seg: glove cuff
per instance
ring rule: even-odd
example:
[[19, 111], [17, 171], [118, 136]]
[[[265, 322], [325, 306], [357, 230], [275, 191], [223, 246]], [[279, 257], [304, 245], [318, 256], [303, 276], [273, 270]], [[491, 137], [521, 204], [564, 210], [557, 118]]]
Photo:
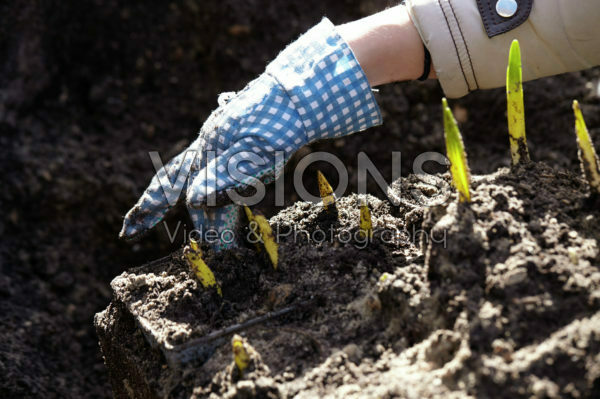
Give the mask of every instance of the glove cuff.
[[308, 142], [326, 138], [341, 137], [382, 123], [382, 117], [368, 81], [362, 69], [349, 46], [336, 31], [334, 25], [325, 17], [320, 23], [312, 28], [281, 52], [276, 59], [267, 66], [266, 72], [275, 78], [285, 90], [293, 103], [303, 123]]

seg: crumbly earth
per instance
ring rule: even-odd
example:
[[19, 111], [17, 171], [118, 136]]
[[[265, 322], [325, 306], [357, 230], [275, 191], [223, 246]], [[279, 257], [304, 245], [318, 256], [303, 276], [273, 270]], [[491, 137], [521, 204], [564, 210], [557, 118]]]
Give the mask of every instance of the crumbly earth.
[[[137, 347], [128, 347], [128, 361], [135, 364], [141, 385], [132, 392], [151, 392], [160, 397], [343, 397], [533, 397], [537, 398], [596, 397], [600, 394], [600, 216], [597, 199], [590, 199], [586, 186], [576, 174], [550, 168], [541, 162], [474, 178], [471, 204], [462, 204], [447, 195], [447, 176], [437, 177], [437, 186], [426, 186], [413, 176], [392, 187], [411, 194], [419, 186], [422, 196], [408, 195], [399, 207], [369, 196], [375, 228], [373, 241], [364, 249], [356, 249], [357, 241], [343, 243], [341, 231], [357, 232], [359, 196], [352, 195], [337, 201], [338, 219], [318, 205], [298, 203], [270, 219], [273, 229], [285, 232], [291, 225], [315, 238], [315, 232], [333, 226], [334, 238], [332, 242], [281, 236], [279, 270], [271, 270], [265, 257], [252, 249], [206, 256], [221, 284], [224, 298], [200, 286], [179, 255], [124, 273], [113, 281], [116, 300], [97, 320], [103, 350], [119, 352], [121, 334], [144, 333]], [[241, 376], [233, 364], [229, 340], [202, 341], [201, 336], [236, 325], [258, 355], [253, 368]], [[117, 388], [123, 385], [118, 376], [128, 364], [108, 355], [107, 366]], [[244, 327], [251, 319], [295, 305], [299, 306], [288, 313]], [[181, 348], [189, 349], [195, 342], [207, 346], [192, 359], [177, 353]], [[135, 319], [129, 330], [106, 331], [120, 319]], [[424, 201], [447, 198], [444, 204], [428, 207], [418, 205]], [[396, 231], [398, 240], [388, 240], [383, 231]]]
[[[407, 237], [381, 237], [384, 230], [396, 234], [404, 229], [404, 220], [392, 215], [389, 203], [367, 195], [375, 228], [371, 242], [358, 235], [359, 196], [353, 195], [339, 200], [334, 209], [308, 203], [299, 203], [281, 212], [271, 220], [275, 236], [280, 240], [278, 268], [274, 271], [263, 250], [258, 253], [254, 247], [216, 254], [208, 252], [205, 258], [217, 277], [223, 293], [222, 299], [214, 289], [205, 289], [198, 281], [178, 252], [163, 260], [124, 273], [111, 282], [116, 298], [111, 306], [122, 309], [128, 316], [110, 316], [108, 311], [97, 317], [102, 346], [114, 348], [119, 342], [121, 333], [106, 334], [107, 325], [114, 324], [109, 318], [132, 317], [149, 344], [161, 353], [164, 361], [157, 363], [133, 362], [143, 365], [145, 375], [153, 368], [167, 366], [168, 384], [148, 382], [162, 395], [177, 386], [182, 392], [181, 397], [189, 396], [193, 388], [205, 385], [232, 359], [227, 340], [221, 339], [193, 344], [206, 335], [233, 325], [243, 325], [265, 314], [291, 308], [289, 312], [250, 328], [247, 337], [271, 370], [286, 370], [287, 375], [299, 375], [318, 364], [336, 347], [340, 349], [349, 344], [361, 351], [373, 352], [378, 341], [388, 341], [395, 333], [387, 330], [386, 318], [373, 316], [381, 313], [381, 305], [374, 288], [382, 275], [419, 259], [420, 251]], [[108, 355], [108, 366], [111, 374], [118, 374], [123, 367], [120, 363], [113, 363]], [[172, 376], [172, 369], [179, 375], [181, 364], [188, 367], [181, 378]]]

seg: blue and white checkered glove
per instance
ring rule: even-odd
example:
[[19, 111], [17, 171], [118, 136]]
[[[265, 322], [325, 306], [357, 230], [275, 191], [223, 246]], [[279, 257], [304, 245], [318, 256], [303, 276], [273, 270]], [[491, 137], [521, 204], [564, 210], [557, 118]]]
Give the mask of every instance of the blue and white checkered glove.
[[[265, 72], [236, 94], [226, 94], [219, 97], [220, 106], [212, 113], [202, 128], [198, 137], [187, 150], [173, 159], [154, 178], [134, 208], [126, 215], [121, 236], [129, 239], [155, 226], [180, 198], [178, 194], [184, 190], [188, 208], [195, 226], [204, 232], [213, 229], [222, 234], [227, 231], [236, 232], [240, 217], [240, 206], [232, 205], [227, 192], [232, 189], [243, 194], [258, 179], [266, 183], [274, 180], [282, 170], [285, 163], [299, 148], [316, 140], [344, 136], [382, 123], [382, 118], [366, 77], [348, 45], [337, 33], [330, 20], [323, 20], [284, 50], [267, 67]], [[237, 239], [229, 240], [223, 239], [214, 243], [217, 249], [236, 245]], [[223, 208], [207, 207], [208, 203]], [[174, 190], [170, 191], [169, 183], [173, 183]]]

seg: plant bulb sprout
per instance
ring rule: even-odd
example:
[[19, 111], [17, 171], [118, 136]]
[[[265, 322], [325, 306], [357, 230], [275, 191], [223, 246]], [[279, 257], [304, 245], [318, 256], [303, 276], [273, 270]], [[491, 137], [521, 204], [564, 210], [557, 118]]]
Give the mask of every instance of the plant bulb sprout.
[[261, 252], [261, 246], [259, 245], [260, 237], [260, 233], [256, 221], [252, 212], [248, 206], [244, 206], [244, 210], [249, 223], [248, 227], [251, 232], [251, 235], [252, 239], [256, 242], [254, 242], [257, 252]]
[[331, 186], [321, 171], [317, 171], [317, 175], [319, 191], [322, 202], [325, 209], [329, 211], [335, 208], [335, 195]]
[[221, 288], [217, 283], [213, 272], [207, 265], [202, 258], [202, 252], [197, 241], [193, 239], [190, 239], [190, 244], [186, 246], [183, 252], [183, 255], [188, 265], [194, 272], [196, 276], [203, 286], [207, 288], [216, 287], [219, 295], [222, 296]]
[[580, 161], [582, 170], [585, 177], [589, 183], [592, 195], [596, 196], [600, 196], [600, 161], [596, 153], [582, 114], [578, 101], [574, 99], [573, 104], [573, 108], [575, 119], [575, 129], [577, 137], [578, 149], [578, 154]]
[[242, 337], [236, 334], [232, 338], [232, 350], [234, 357], [234, 361], [241, 374], [243, 373], [248, 366], [251, 360], [249, 355], [245, 347], [244, 341]]
[[470, 173], [467, 161], [467, 157], [465, 152], [462, 138], [455, 119], [449, 107], [445, 98], [442, 101], [443, 109], [444, 129], [447, 152], [447, 156], [450, 161], [450, 170], [453, 184], [459, 194], [459, 202], [470, 202]]
[[530, 162], [529, 154], [526, 137], [522, 77], [522, 68], [520, 48], [518, 40], [513, 40], [510, 47], [506, 82], [507, 106], [507, 114], [512, 164], [514, 166], [520, 163], [525, 163]]
[[373, 235], [372, 221], [370, 211], [368, 205], [366, 201], [361, 201], [360, 210], [360, 233], [362, 237], [367, 237], [371, 239]]
[[[278, 245], [274, 238], [271, 227], [267, 219], [263, 215], [259, 214], [254, 215], [248, 206], [244, 206], [244, 209], [249, 222], [249, 227], [252, 232], [253, 237], [257, 240], [255, 244], [259, 252], [260, 248], [258, 241], [261, 241], [273, 266], [274, 269], [277, 269], [278, 261]], [[261, 240], [258, 240], [259, 236]]]

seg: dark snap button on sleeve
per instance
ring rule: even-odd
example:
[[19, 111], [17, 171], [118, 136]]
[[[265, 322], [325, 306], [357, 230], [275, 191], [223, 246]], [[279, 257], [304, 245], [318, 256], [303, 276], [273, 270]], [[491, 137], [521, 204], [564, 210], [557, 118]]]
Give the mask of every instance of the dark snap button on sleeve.
[[517, 27], [526, 21], [529, 16], [534, 0], [476, 0], [485, 29], [489, 38], [509, 31]]

